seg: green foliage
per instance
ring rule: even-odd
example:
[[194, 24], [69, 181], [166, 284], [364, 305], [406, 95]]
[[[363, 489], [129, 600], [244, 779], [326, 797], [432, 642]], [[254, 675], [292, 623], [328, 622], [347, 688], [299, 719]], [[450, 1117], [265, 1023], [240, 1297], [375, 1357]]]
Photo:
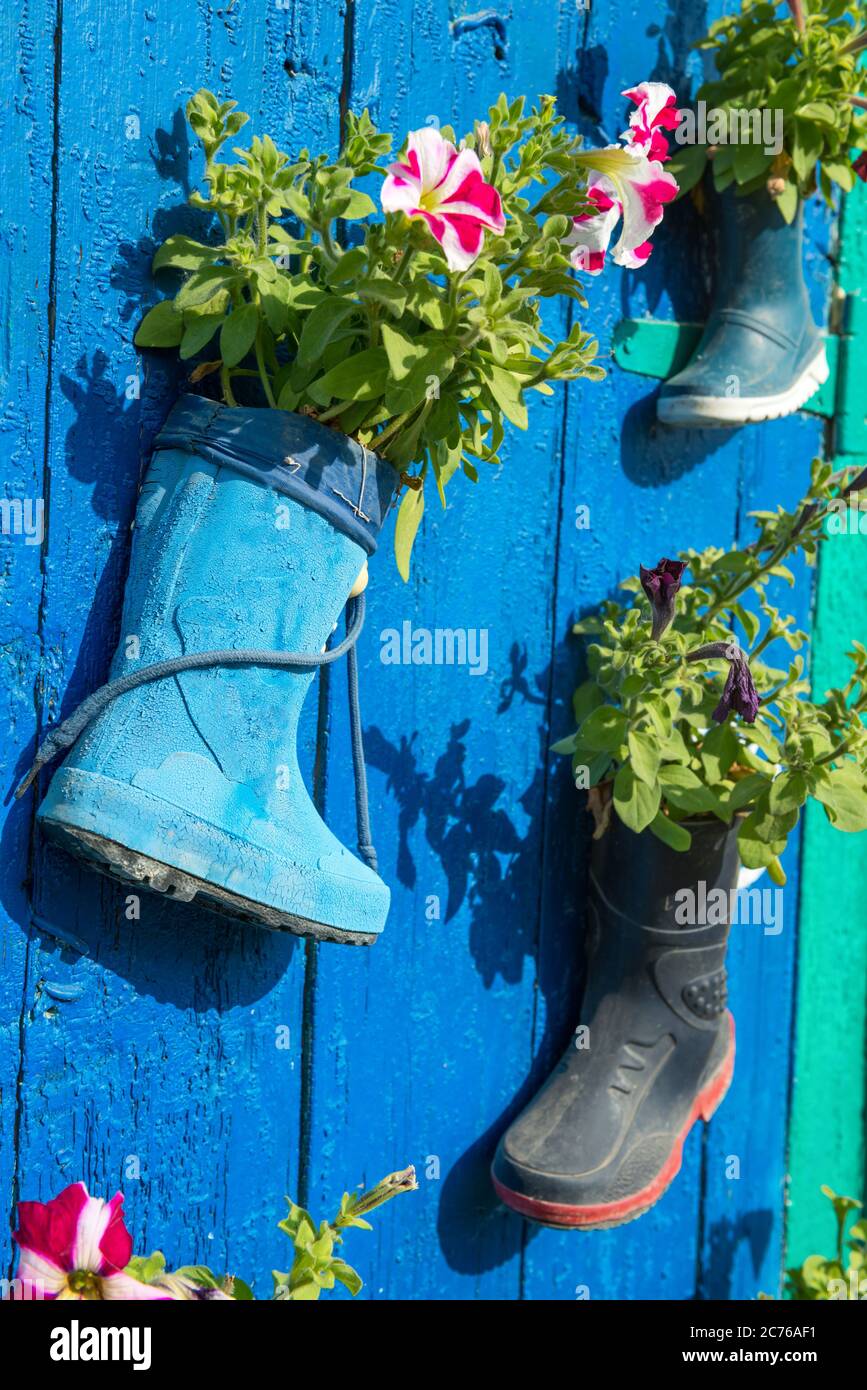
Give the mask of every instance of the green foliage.
[[[367, 1192], [344, 1193], [337, 1216], [330, 1222], [322, 1220], [317, 1227], [308, 1212], [287, 1198], [289, 1213], [277, 1226], [290, 1237], [295, 1252], [291, 1269], [285, 1273], [273, 1272], [274, 1289], [272, 1301], [317, 1301], [322, 1293], [342, 1283], [355, 1297], [362, 1288], [362, 1281], [358, 1273], [334, 1252], [343, 1244], [342, 1232], [348, 1228], [373, 1229], [364, 1217], [399, 1193], [417, 1190], [414, 1168], [410, 1167], [389, 1175]], [[235, 1275], [216, 1276], [207, 1266], [185, 1266], [171, 1273], [167, 1271], [164, 1254], [158, 1251], [149, 1256], [132, 1258], [125, 1272], [143, 1283], [161, 1288], [175, 1300], [230, 1299], [236, 1301], [249, 1301], [255, 1298], [249, 1285]]]
[[836, 1251], [830, 1259], [820, 1255], [811, 1255], [800, 1266], [787, 1269], [786, 1295], [794, 1301], [867, 1301], [867, 1220], [863, 1219], [852, 1225], [846, 1240], [846, 1225], [851, 1213], [861, 1209], [862, 1203], [852, 1198], [838, 1195], [827, 1185], [820, 1189], [833, 1205], [837, 1228]]
[[292, 1268], [284, 1274], [273, 1270], [274, 1301], [317, 1301], [323, 1290], [333, 1289], [336, 1282], [343, 1284], [354, 1297], [361, 1290], [362, 1282], [356, 1271], [334, 1252], [342, 1243], [341, 1231], [353, 1227], [365, 1230], [373, 1229], [363, 1217], [400, 1192], [415, 1190], [417, 1186], [414, 1169], [410, 1168], [391, 1174], [366, 1193], [344, 1193], [337, 1216], [331, 1222], [321, 1221], [317, 1229], [308, 1212], [288, 1199], [290, 1212], [278, 1225], [292, 1241], [295, 1252]]
[[[839, 0], [801, 0], [805, 23], [802, 29], [786, 5], [782, 17], [778, 0], [743, 0], [741, 12], [718, 19], [697, 47], [712, 53], [718, 77], [702, 86], [696, 95], [709, 106], [728, 112], [758, 110], [783, 112], [783, 151], [766, 154], [764, 141], [717, 146], [712, 162], [713, 180], [718, 192], [732, 185], [740, 196], [767, 186], [787, 222], [795, 216], [799, 197], [811, 196], [818, 189], [830, 204], [835, 186], [849, 192], [855, 183], [849, 151], [867, 149], [867, 115], [862, 108], [867, 83], [859, 55], [867, 37], [864, 6]], [[685, 192], [700, 179], [708, 149], [682, 146], [669, 166]]]
[[208, 352], [193, 377], [219, 371], [223, 400], [234, 406], [240, 382], [257, 383], [266, 404], [311, 415], [371, 447], [413, 483], [404, 496], [397, 549], [404, 579], [424, 504], [420, 489], [433, 484], [444, 508], [448, 482], [458, 471], [475, 483], [480, 463], [499, 465], [505, 421], [526, 429], [528, 393], [550, 394], [550, 381], [605, 375], [594, 362], [597, 343], [575, 322], [566, 339], [556, 343], [543, 332], [539, 301], [562, 295], [586, 304], [563, 243], [572, 216], [586, 208], [586, 173], [578, 153], [581, 141], [565, 131], [553, 97], [543, 96], [532, 112], [502, 96], [465, 143], [478, 152], [485, 178], [499, 191], [507, 224], [502, 235], [486, 232], [482, 254], [467, 271], [451, 271], [425, 224], [396, 213], [352, 227], [378, 210], [355, 180], [385, 170], [380, 161], [390, 153], [391, 137], [377, 131], [366, 113], [348, 117], [345, 143], [334, 163], [303, 148], [293, 163], [267, 135], [234, 152], [238, 162], [222, 163], [217, 156], [248, 118], [204, 89], [188, 102], [187, 119], [204, 147], [206, 194], [195, 192], [190, 202], [213, 215], [220, 234], [211, 245], [174, 235], [156, 252], [154, 270], [178, 270], [185, 278], [174, 297], [147, 313], [135, 337], [139, 347], [178, 348], [184, 359]]
[[[633, 831], [648, 830], [678, 851], [690, 847], [689, 818], [712, 815], [729, 824], [740, 813], [739, 853], [745, 867], [767, 867], [776, 882], [785, 881], [778, 861], [809, 797], [821, 804], [831, 824], [844, 832], [867, 829], [867, 650], [858, 640], [851, 643], [852, 674], [843, 688], [829, 690], [821, 702], [810, 700], [802, 650], [808, 638], [769, 600], [769, 581], [795, 582], [784, 561], [798, 551], [814, 562], [832, 500], [846, 493], [852, 469], [833, 474], [829, 464], [815, 461], [810, 496], [796, 511], [753, 512], [758, 536], [742, 548], [681, 552], [692, 582], [679, 590], [675, 620], [658, 643], [650, 637], [649, 605], [635, 577], [620, 586], [634, 597], [628, 604], [607, 600], [597, 613], [575, 624], [574, 632], [591, 639], [587, 648], [589, 675], [573, 696], [576, 732], [554, 746], [568, 755], [589, 788], [599, 834], [607, 824], [608, 804]], [[762, 702], [754, 724], [733, 713], [720, 725], [712, 719], [730, 666], [726, 658], [687, 660], [687, 653], [710, 643], [738, 644], [735, 627], [744, 633], [743, 651]], [[766, 664], [763, 653], [779, 639], [794, 653], [786, 670]]]

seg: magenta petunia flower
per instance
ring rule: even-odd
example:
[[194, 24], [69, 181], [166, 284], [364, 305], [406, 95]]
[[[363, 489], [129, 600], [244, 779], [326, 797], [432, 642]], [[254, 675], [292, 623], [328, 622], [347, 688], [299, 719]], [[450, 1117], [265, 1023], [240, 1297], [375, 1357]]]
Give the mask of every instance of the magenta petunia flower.
[[675, 598], [681, 586], [681, 579], [686, 566], [685, 562], [662, 558], [653, 569], [640, 566], [640, 582], [651, 605], [652, 621], [652, 638], [658, 641], [674, 619], [675, 613]]
[[474, 151], [467, 149], [459, 151], [434, 128], [423, 128], [408, 135], [406, 162], [391, 164], [382, 189], [381, 202], [385, 212], [403, 212], [411, 218], [423, 218], [443, 250], [450, 270], [465, 270], [475, 261], [482, 249], [485, 229], [500, 233], [506, 228], [500, 197], [493, 185], [485, 182], [480, 162]]
[[867, 151], [863, 151], [852, 163], [852, 169], [862, 181], [867, 181]]
[[651, 250], [648, 238], [664, 216], [664, 205], [674, 199], [679, 191], [677, 182], [658, 161], [649, 159], [635, 146], [610, 145], [602, 149], [583, 152], [576, 158], [588, 171], [588, 198], [599, 211], [574, 218], [572, 231], [566, 241], [574, 248], [571, 259], [576, 268], [598, 274], [604, 263], [605, 253], [618, 221], [622, 221], [620, 236], [612, 252], [613, 262], [627, 268], [639, 268], [646, 262]]
[[84, 1182], [70, 1185], [49, 1203], [33, 1201], [18, 1203], [19, 1228], [14, 1234], [20, 1253], [17, 1275], [27, 1296], [35, 1295], [50, 1300], [154, 1300], [171, 1301], [171, 1293], [142, 1283], [123, 1272], [132, 1257], [132, 1240], [124, 1224], [122, 1212], [123, 1196], [119, 1193], [109, 1202], [90, 1197]]
[[622, 134], [621, 138], [653, 160], [664, 161], [671, 157], [666, 132], [676, 129], [680, 115], [676, 103], [676, 94], [667, 84], [655, 82], [643, 82], [636, 86], [621, 93], [636, 104], [636, 109], [629, 116], [629, 129]]

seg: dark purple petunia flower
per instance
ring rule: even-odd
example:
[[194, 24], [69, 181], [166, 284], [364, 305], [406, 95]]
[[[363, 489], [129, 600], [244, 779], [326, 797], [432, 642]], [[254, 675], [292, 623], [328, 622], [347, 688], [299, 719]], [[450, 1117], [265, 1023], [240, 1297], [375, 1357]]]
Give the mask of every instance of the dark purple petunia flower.
[[712, 716], [715, 722], [723, 723], [732, 711], [741, 715], [747, 723], [754, 723], [761, 703], [752, 678], [747, 658], [735, 642], [714, 642], [687, 653], [687, 660], [727, 659], [730, 664], [722, 696]]
[[675, 598], [681, 586], [681, 578], [686, 566], [684, 562], [662, 558], [654, 568], [650, 569], [640, 566], [640, 581], [646, 595], [650, 602], [652, 611], [652, 638], [658, 641], [674, 619], [675, 611]]

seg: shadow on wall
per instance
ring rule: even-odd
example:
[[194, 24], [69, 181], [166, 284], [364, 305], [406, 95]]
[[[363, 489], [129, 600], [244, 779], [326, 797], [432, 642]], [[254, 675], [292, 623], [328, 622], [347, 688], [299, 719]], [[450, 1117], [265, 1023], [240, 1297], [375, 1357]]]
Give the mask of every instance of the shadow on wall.
[[[746, 1212], [735, 1221], [725, 1218], [714, 1224], [709, 1233], [709, 1257], [700, 1279], [699, 1297], [703, 1299], [718, 1301], [730, 1300], [733, 1296], [734, 1263], [738, 1251], [745, 1242], [749, 1250], [751, 1263], [756, 1281], [756, 1297], [759, 1292], [760, 1271], [766, 1258], [774, 1227], [774, 1215], [768, 1210]], [[776, 1290], [765, 1290], [771, 1292], [776, 1296]]]
[[[466, 772], [468, 720], [451, 725], [444, 749], [429, 772], [419, 765], [415, 734], [391, 743], [377, 726], [364, 731], [367, 762], [385, 774], [386, 787], [399, 804], [396, 876], [405, 889], [415, 889], [418, 874], [410, 843], [411, 833], [420, 827], [442, 867], [448, 886], [446, 922], [464, 908], [468, 910], [470, 952], [486, 989], [499, 977], [513, 985], [523, 980], [527, 959], [536, 960], [543, 1025], [526, 1078], [504, 1112], [452, 1165], [443, 1183], [438, 1214], [439, 1241], [451, 1269], [476, 1274], [511, 1260], [535, 1230], [500, 1205], [491, 1187], [489, 1168], [499, 1137], [547, 1076], [568, 1041], [577, 1017], [582, 951], [583, 880], [587, 846], [585, 819], [573, 786], [569, 759], [550, 754], [547, 723], [539, 728], [539, 749], [533, 777], [518, 799], [531, 829], [522, 836], [505, 805], [499, 804], [507, 783], [490, 771], [469, 782]], [[549, 667], [529, 679], [526, 649], [516, 641], [509, 652], [510, 672], [501, 684], [498, 716], [506, 715], [516, 700], [545, 707], [551, 678]], [[557, 808], [563, 808], [558, 822], [568, 824], [565, 843], [556, 850], [559, 906], [542, 950], [539, 935], [543, 824], [547, 850]], [[578, 651], [567, 651], [564, 658], [573, 666]]]

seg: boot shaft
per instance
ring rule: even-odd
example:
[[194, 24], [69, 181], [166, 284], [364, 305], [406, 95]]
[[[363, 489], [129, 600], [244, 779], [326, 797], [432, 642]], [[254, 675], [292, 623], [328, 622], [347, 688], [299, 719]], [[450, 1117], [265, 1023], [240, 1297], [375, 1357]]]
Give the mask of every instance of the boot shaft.
[[791, 335], [792, 325], [811, 313], [803, 268], [803, 202], [799, 199], [795, 217], [789, 225], [785, 222], [775, 202], [763, 189], [749, 196], [739, 197], [729, 188], [722, 195], [710, 194], [717, 239], [717, 270], [715, 288], [715, 306], [754, 314], [758, 311], [763, 321]]
[[588, 945], [589, 976], [584, 1009], [591, 1014], [604, 995], [621, 987], [635, 995], [636, 1010], [647, 1006], [647, 980], [654, 982], [656, 1003], [670, 1010], [689, 1028], [716, 1029], [727, 1002], [725, 960], [730, 918], [729, 908], [738, 879], [737, 825], [727, 826], [714, 818], [685, 823], [693, 836], [689, 851], [676, 852], [648, 832], [637, 836], [613, 816], [610, 830], [592, 845]]
[[[322, 650], [338, 623], [350, 591], [375, 542], [396, 478], [393, 468], [309, 418], [283, 412], [227, 408], [197, 397], [185, 397], [176, 405], [158, 438], [137, 507], [120, 639], [111, 670], [112, 677], [183, 653], [246, 648], [316, 653]], [[125, 780], [138, 774], [143, 753], [137, 730], [148, 728], [147, 764], [155, 768], [177, 753], [192, 753], [216, 764], [225, 779], [248, 787], [258, 802], [277, 815], [286, 804], [279, 791], [299, 776], [295, 736], [302, 706], [315, 672], [249, 667], [192, 671], [148, 684], [120, 698], [78, 741], [76, 765]]]

